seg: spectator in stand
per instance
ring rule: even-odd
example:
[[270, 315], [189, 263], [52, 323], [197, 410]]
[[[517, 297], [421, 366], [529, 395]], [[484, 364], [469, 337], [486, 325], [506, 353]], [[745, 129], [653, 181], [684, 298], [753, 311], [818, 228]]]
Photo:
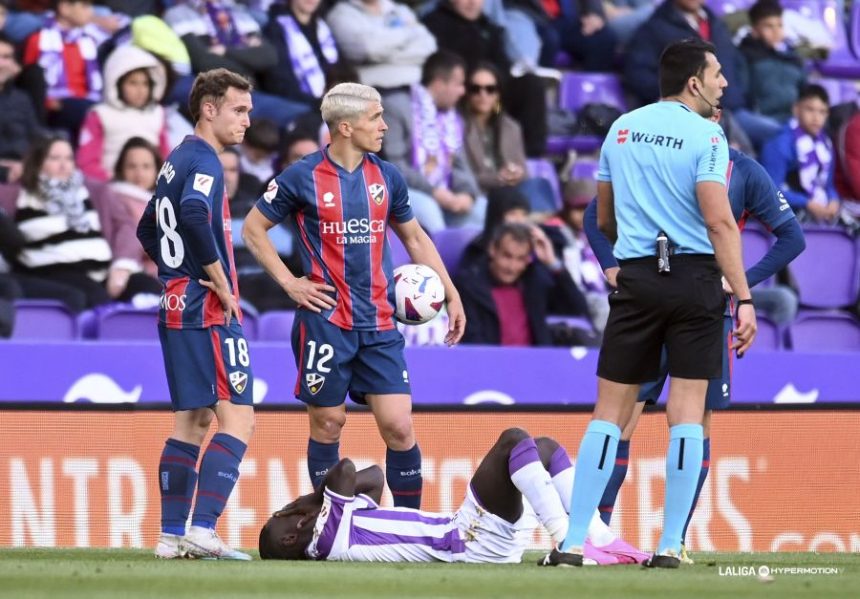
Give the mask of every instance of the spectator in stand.
[[843, 200], [842, 216], [844, 221], [856, 231], [860, 228], [860, 111], [856, 111], [839, 129], [836, 136], [837, 144], [837, 160], [835, 182], [838, 193]]
[[654, 0], [605, 0], [603, 4], [607, 25], [614, 33], [620, 47], [625, 48], [635, 32], [654, 12], [656, 5]]
[[375, 87], [384, 97], [387, 92], [419, 83], [423, 63], [437, 48], [436, 40], [407, 5], [387, 0], [345, 0], [337, 3], [327, 15], [327, 20], [344, 58], [356, 66], [361, 83]]
[[800, 219], [816, 222], [834, 223], [840, 214], [841, 203], [834, 184], [835, 158], [832, 143], [824, 130], [829, 111], [829, 98], [825, 89], [818, 84], [809, 84], [802, 89], [794, 106], [794, 117], [777, 136], [771, 139], [762, 149], [761, 162]]
[[25, 158], [21, 186], [6, 186], [0, 191], [0, 195], [17, 197], [14, 217], [26, 243], [15, 259], [14, 268], [25, 297], [59, 299], [76, 312], [114, 300], [129, 301], [139, 293], [159, 294], [162, 288], [159, 281], [141, 272], [140, 249], [135, 237], [135, 223], [106, 186], [95, 182], [85, 182], [82, 173], [75, 168], [74, 155], [70, 143], [58, 136], [38, 141]]
[[584, 216], [586, 208], [597, 193], [596, 181], [592, 179], [571, 179], [565, 183], [563, 205], [556, 218], [545, 222], [544, 226], [548, 229], [550, 239], [557, 241], [556, 250], [559, 254], [562, 262], [586, 301], [589, 318], [597, 332], [602, 334], [609, 316], [608, 289], [606, 280], [599, 262], [589, 243], [584, 230]]
[[9, 262], [11, 262], [26, 242], [12, 219], [7, 215], [2, 206], [0, 206], [0, 338], [9, 338], [14, 330], [15, 316], [14, 301], [22, 297], [22, 291], [14, 276], [10, 272]]
[[467, 245], [454, 272], [469, 268], [474, 264], [486, 260], [490, 244], [495, 231], [500, 225], [508, 223], [529, 223], [531, 211], [529, 200], [516, 187], [496, 187], [488, 195], [488, 207], [482, 231]]
[[751, 23], [751, 31], [740, 44], [740, 49], [746, 60], [749, 84], [749, 105], [762, 115], [762, 124], [770, 120], [768, 137], [773, 137], [790, 118], [801, 87], [805, 84], [806, 75], [803, 62], [792, 47], [786, 43], [782, 23], [782, 8], [777, 0], [760, 0], [750, 8], [748, 15]]
[[607, 25], [603, 5], [600, 0], [516, 0], [515, 4], [524, 5], [531, 7], [530, 13], [538, 24], [538, 28], [543, 41], [542, 64], [552, 65], [557, 51], [562, 50], [571, 56], [585, 71], [610, 71], [614, 69], [617, 40], [615, 33]]
[[14, 86], [14, 79], [20, 71], [20, 66], [16, 60], [14, 43], [4, 34], [0, 32], [0, 184], [5, 182], [14, 183], [20, 179], [22, 168], [22, 158], [26, 153], [32, 140], [38, 135], [40, 129], [30, 96]]
[[385, 157], [400, 169], [407, 182], [412, 208], [419, 223], [431, 234], [448, 226], [482, 225], [486, 209], [486, 198], [480, 195], [480, 190], [466, 157], [463, 141], [463, 122], [455, 107], [464, 93], [465, 63], [460, 57], [449, 52], [440, 51], [430, 56], [424, 66], [421, 83], [411, 87], [409, 92], [390, 94], [385, 100], [385, 118], [388, 128], [383, 144]]
[[555, 202], [550, 184], [542, 179], [528, 177], [522, 132], [518, 123], [504, 112], [501, 103], [500, 78], [494, 64], [487, 62], [477, 64], [468, 77], [466, 86], [465, 119], [466, 123], [465, 146], [470, 165], [485, 196], [493, 188], [512, 186], [517, 187], [529, 200], [533, 211], [546, 213], [555, 211]]
[[279, 159], [279, 171], [285, 169], [305, 156], [320, 150], [320, 145], [317, 137], [309, 133], [299, 131], [289, 135], [285, 141]]
[[489, 245], [487, 259], [459, 271], [455, 279], [462, 294], [464, 308], [469, 324], [462, 343], [510, 346], [545, 346], [553, 344], [546, 318], [549, 313], [578, 315], [587, 312], [581, 295], [556, 255], [548, 238], [536, 227], [523, 223], [505, 223], [496, 229]]
[[166, 81], [165, 68], [155, 56], [132, 45], [118, 47], [108, 58], [104, 70], [104, 101], [92, 107], [84, 120], [78, 145], [77, 158], [78, 166], [87, 178], [104, 182], [111, 178], [121, 150], [129, 139], [136, 137], [142, 138], [159, 148], [161, 156], [166, 156], [170, 150], [165, 110], [159, 103], [164, 96]]
[[55, 13], [49, 16], [41, 30], [31, 35], [26, 41], [23, 61], [25, 65], [37, 64], [42, 68], [46, 90], [47, 124], [53, 128], [61, 128], [68, 131], [72, 139], [76, 140], [82, 123], [89, 108], [102, 97], [103, 81], [97, 58], [98, 46], [106, 40], [109, 34], [95, 25], [91, 0], [56, 0]]
[[[265, 72], [261, 80], [262, 88], [267, 92], [302, 103], [311, 111], [318, 112], [321, 99], [326, 89], [327, 71], [339, 62], [339, 53], [331, 30], [319, 14], [320, 0], [288, 0], [287, 2], [272, 4], [269, 10], [269, 21], [264, 30], [266, 38], [277, 50], [278, 59], [276, 64]], [[371, 31], [367, 31], [365, 35], [376, 35]]]
[[[182, 0], [164, 12], [164, 20], [183, 41], [189, 53], [194, 74], [222, 67], [259, 82], [266, 73], [278, 64], [278, 53], [275, 47], [263, 37], [260, 27], [244, 6], [232, 0]], [[285, 97], [254, 90], [252, 94], [254, 118], [269, 118], [283, 128], [308, 111], [308, 107], [302, 103]], [[185, 107], [194, 79], [192, 75], [179, 78], [169, 99]]]
[[275, 175], [274, 166], [280, 141], [280, 136], [275, 124], [267, 119], [254, 119], [246, 132], [242, 144], [238, 147], [241, 159], [240, 166], [242, 174], [253, 178], [258, 191]]
[[723, 110], [723, 121], [736, 120], [739, 127], [730, 126], [735, 137], [731, 141], [746, 147], [746, 135], [759, 148], [772, 131], [768, 119], [747, 109], [746, 101], [745, 66], [743, 58], [733, 44], [728, 27], [705, 5], [704, 0], [664, 0], [645, 23], [639, 28], [627, 46], [624, 64], [624, 80], [628, 89], [642, 105], [659, 100], [658, 80], [657, 76], [659, 60], [663, 51], [670, 43], [689, 38], [698, 38], [712, 43], [716, 49], [716, 55], [728, 84], [720, 101]]
[[[240, 152], [234, 147], [228, 147], [218, 155], [223, 167], [226, 191], [229, 199], [234, 237], [234, 260], [243, 301], [250, 303], [259, 313], [274, 310], [291, 310], [296, 308], [296, 304], [265, 271], [256, 260], [246, 246], [241, 234], [241, 230], [245, 217], [265, 189], [261, 189], [256, 179], [241, 171]], [[269, 236], [280, 258], [293, 273], [301, 273], [301, 264], [294, 252], [293, 236], [290, 227], [290, 223], [286, 222], [272, 228], [269, 232]]]
[[[123, 145], [113, 171], [113, 180], [109, 186], [116, 198], [124, 207], [133, 223], [138, 223], [143, 215], [146, 205], [154, 193], [157, 176], [163, 163], [158, 148], [142, 137], [132, 137]], [[143, 271], [152, 276], [157, 276], [157, 267], [139, 246], [139, 261]]]
[[[425, 25], [436, 38], [439, 48], [458, 54], [471, 67], [482, 61], [488, 61], [495, 65], [499, 72], [507, 75], [511, 72], [512, 64], [505, 52], [503, 32], [483, 14], [483, 0], [442, 0], [435, 9], [424, 18]], [[547, 125], [547, 108], [544, 82], [535, 75], [526, 73], [507, 81], [502, 82], [507, 96], [504, 100], [504, 104], [521, 125], [524, 137], [526, 156], [541, 157], [546, 149]]]

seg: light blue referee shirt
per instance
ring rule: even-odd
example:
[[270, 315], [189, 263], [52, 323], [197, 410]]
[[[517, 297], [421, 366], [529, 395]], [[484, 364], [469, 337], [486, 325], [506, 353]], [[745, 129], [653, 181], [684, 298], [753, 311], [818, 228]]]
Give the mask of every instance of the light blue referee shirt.
[[618, 260], [654, 256], [658, 231], [665, 231], [679, 253], [714, 254], [697, 200], [695, 183], [710, 181], [725, 184], [729, 158], [727, 141], [720, 126], [702, 117], [679, 102], [661, 101], [635, 110], [622, 116], [614, 122], [602, 146], [597, 180], [612, 182], [618, 237], [613, 253]]

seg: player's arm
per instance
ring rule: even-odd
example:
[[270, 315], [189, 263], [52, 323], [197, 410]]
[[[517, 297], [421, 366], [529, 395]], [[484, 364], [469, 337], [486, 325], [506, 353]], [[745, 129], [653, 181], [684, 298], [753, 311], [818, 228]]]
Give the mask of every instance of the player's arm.
[[[696, 193], [700, 209], [706, 225], [708, 236], [714, 249], [715, 256], [724, 276], [740, 300], [749, 300], [751, 296], [743, 267], [739, 230], [732, 214], [725, 185], [715, 181], [701, 181], [696, 184]], [[735, 341], [732, 346], [741, 357], [750, 346], [755, 336], [756, 328], [755, 310], [751, 304], [743, 304], [738, 307], [737, 313], [738, 327], [735, 332]]]
[[137, 228], [136, 235], [144, 250], [149, 257], [157, 264], [158, 262], [158, 244], [156, 220], [156, 198], [154, 195], [149, 201], [139, 222]]
[[596, 257], [607, 280], [611, 286], [616, 287], [617, 285], [616, 280], [617, 274], [620, 269], [617, 261], [613, 254], [613, 245], [605, 235], [599, 230], [597, 222], [597, 198], [595, 197], [589, 204], [586, 209], [583, 218], [583, 227], [590, 246]]
[[459, 293], [454, 285], [440, 256], [437, 249], [425, 231], [418, 223], [417, 219], [413, 218], [403, 223], [392, 218], [391, 225], [402, 242], [410, 257], [414, 263], [427, 265], [439, 274], [445, 288], [449, 326], [445, 341], [450, 346], [460, 341], [465, 331], [466, 320], [463, 306]]
[[617, 239], [617, 223], [615, 218], [614, 199], [614, 193], [611, 182], [607, 181], [598, 181], [597, 194], [597, 220], [598, 228], [613, 245]]
[[180, 214], [179, 218], [182, 225], [188, 251], [202, 266], [209, 280], [198, 280], [199, 284], [216, 294], [222, 305], [225, 315], [225, 324], [229, 323], [232, 316], [239, 318], [239, 310], [238, 303], [231, 290], [230, 285], [218, 255], [210, 222], [210, 214], [209, 203], [195, 196], [184, 198], [180, 205]]
[[246, 246], [258, 262], [275, 282], [300, 306], [317, 313], [323, 309], [334, 308], [337, 301], [329, 294], [335, 291], [333, 287], [327, 284], [310, 281], [307, 277], [295, 277], [289, 270], [280, 258], [268, 235], [268, 231], [277, 224], [268, 218], [255, 205], [246, 217], [243, 226], [242, 236]]

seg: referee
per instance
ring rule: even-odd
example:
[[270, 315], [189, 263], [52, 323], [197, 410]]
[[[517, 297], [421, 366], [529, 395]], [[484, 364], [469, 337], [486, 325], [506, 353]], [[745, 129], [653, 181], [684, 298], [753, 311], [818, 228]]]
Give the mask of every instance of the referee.
[[636, 402], [640, 384], [656, 378], [663, 344], [666, 348], [672, 381], [667, 406], [670, 440], [666, 466], [666, 485], [663, 534], [654, 555], [645, 566], [678, 568], [682, 530], [694, 496], [702, 458], [702, 420], [708, 379], [721, 376], [723, 315], [725, 301], [720, 279], [721, 271], [739, 298], [733, 347], [740, 356], [749, 348], [755, 336], [756, 319], [742, 263], [739, 232], [731, 211], [726, 189], [728, 147], [720, 126], [707, 120], [718, 107], [726, 83], [712, 45], [700, 40], [686, 40], [669, 45], [661, 57], [659, 74], [662, 100], [624, 115], [614, 123], [602, 146], [598, 179], [598, 225], [612, 242], [621, 269], [617, 277], [618, 288], [610, 295], [610, 314], [598, 363], [598, 401], [578, 453], [568, 532], [565, 541], [542, 560], [543, 565], [582, 565], [587, 529], [614, 466], [621, 423], [627, 423]]

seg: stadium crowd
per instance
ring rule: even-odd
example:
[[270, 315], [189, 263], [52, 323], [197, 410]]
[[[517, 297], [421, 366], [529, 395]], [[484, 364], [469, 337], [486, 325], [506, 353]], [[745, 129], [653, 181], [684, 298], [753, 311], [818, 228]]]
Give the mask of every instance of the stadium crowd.
[[[841, 229], [856, 237], [860, 223], [860, 113], [856, 88], [860, 59], [844, 67], [841, 80], [821, 76], [830, 57], [852, 53], [846, 35], [829, 36], [821, 13], [783, 9], [777, 0], [737, 3], [746, 9], [726, 14], [720, 0], [434, 0], [405, 3], [375, 0], [1, 0], [0, 15], [0, 338], [12, 334], [16, 299], [56, 299], [76, 313], [120, 300], [153, 306], [159, 290], [153, 265], [136, 244], [133, 231], [153, 190], [164, 156], [191, 131], [186, 100], [195, 74], [223, 66], [254, 81], [252, 124], [242, 144], [221, 155], [232, 212], [241, 294], [253, 311], [295, 308], [242, 247], [238, 232], [243, 218], [274, 174], [329, 141], [318, 111], [323, 93], [338, 82], [359, 81], [381, 91], [388, 130], [381, 154], [404, 172], [416, 218], [441, 247], [444, 239], [464, 239], [461, 264], [448, 264], [463, 294], [470, 323], [465, 342], [511, 345], [597, 344], [609, 311], [605, 295], [610, 285], [584, 234], [583, 213], [594, 195], [597, 143], [586, 149], [557, 141], [584, 135], [602, 137], [619, 111], [658, 100], [657, 61], [669, 42], [696, 36], [713, 43], [729, 85], [722, 100], [722, 124], [732, 146], [758, 158], [804, 226]], [[589, 101], [573, 113], [558, 100], [566, 77], [581, 72], [607, 73], [624, 88], [624, 107]], [[788, 267], [776, 279], [787, 292], [772, 317], [789, 324], [797, 312], [799, 290]], [[287, 266], [297, 270], [294, 235], [286, 224], [272, 234], [277, 249]], [[839, 3], [830, 3], [839, 28], [858, 12]]]

